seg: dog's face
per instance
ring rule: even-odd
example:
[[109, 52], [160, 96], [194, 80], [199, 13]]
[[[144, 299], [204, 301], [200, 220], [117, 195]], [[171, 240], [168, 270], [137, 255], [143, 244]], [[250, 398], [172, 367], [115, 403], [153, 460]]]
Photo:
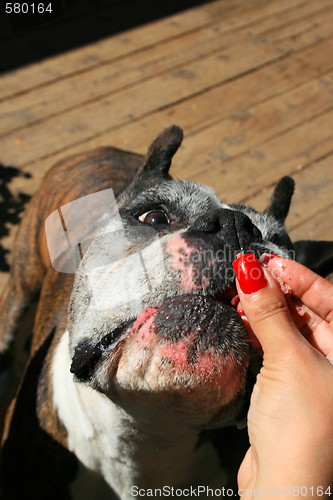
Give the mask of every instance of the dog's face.
[[223, 425], [237, 419], [244, 397], [248, 369], [252, 354], [243, 322], [236, 309], [237, 301], [234, 275], [231, 264], [239, 250], [260, 255], [265, 251], [287, 256], [292, 247], [283, 225], [294, 186], [290, 178], [284, 178], [276, 187], [270, 207], [261, 214], [247, 206], [223, 204], [210, 188], [193, 182], [172, 180], [168, 174], [171, 158], [181, 141], [180, 130], [174, 127], [164, 132], [151, 146], [146, 163], [139, 171], [130, 187], [119, 199], [118, 205], [121, 221], [107, 213], [101, 219], [99, 229], [86, 254], [77, 273], [70, 306], [69, 325], [71, 340], [72, 371], [78, 380], [103, 393], [136, 417], [147, 422], [166, 419], [179, 421], [185, 425], [201, 428]]

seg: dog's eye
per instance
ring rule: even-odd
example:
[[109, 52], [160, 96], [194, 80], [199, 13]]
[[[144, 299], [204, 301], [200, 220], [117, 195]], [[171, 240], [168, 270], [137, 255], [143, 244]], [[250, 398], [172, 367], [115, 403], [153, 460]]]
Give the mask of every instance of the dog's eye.
[[139, 216], [138, 219], [142, 222], [148, 224], [156, 225], [159, 224], [169, 224], [170, 222], [169, 218], [166, 213], [162, 210], [152, 210], [147, 212], [146, 212]]

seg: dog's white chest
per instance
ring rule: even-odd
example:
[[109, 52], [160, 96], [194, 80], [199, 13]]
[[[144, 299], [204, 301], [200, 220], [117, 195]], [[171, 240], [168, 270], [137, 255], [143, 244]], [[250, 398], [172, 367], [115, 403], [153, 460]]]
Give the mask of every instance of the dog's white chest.
[[[122, 462], [122, 451], [119, 446], [119, 431], [115, 412], [117, 408], [104, 396], [91, 388], [75, 382], [70, 372], [69, 339], [68, 332], [65, 332], [55, 353], [53, 364], [53, 381], [54, 403], [60, 418], [66, 428], [68, 435], [68, 447], [88, 469], [102, 473], [107, 483], [119, 493], [121, 486], [121, 471], [128, 466]], [[84, 476], [80, 471], [81, 478]]]

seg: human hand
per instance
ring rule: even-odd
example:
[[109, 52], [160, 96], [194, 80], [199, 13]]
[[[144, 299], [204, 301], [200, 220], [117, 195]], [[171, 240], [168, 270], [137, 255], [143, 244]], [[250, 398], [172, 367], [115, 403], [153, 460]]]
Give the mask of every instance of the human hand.
[[[234, 264], [241, 307], [246, 315], [246, 322], [249, 326], [249, 335], [257, 346], [261, 346], [263, 353], [263, 364], [253, 391], [248, 416], [248, 431], [251, 445], [240, 467], [238, 477], [239, 488], [246, 489], [264, 488], [265, 492], [279, 488], [282, 497], [284, 489], [305, 486], [310, 489], [308, 497], [314, 498], [318, 487], [327, 488], [333, 481], [333, 366], [327, 358], [333, 358], [333, 285], [303, 266], [291, 260], [275, 257], [267, 261], [264, 270], [252, 253], [238, 257]], [[278, 284], [277, 279], [288, 294], [286, 298]]]

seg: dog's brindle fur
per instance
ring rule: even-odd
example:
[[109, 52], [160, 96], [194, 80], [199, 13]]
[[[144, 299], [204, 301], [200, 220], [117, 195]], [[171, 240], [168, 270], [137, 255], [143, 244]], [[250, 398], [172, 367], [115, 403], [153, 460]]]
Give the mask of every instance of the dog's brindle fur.
[[[144, 156], [110, 147], [106, 147], [83, 154], [76, 155], [55, 165], [44, 177], [41, 187], [29, 203], [15, 238], [11, 257], [12, 263], [9, 279], [0, 300], [0, 351], [5, 354], [17, 331], [25, 310], [37, 298], [38, 304], [34, 322], [28, 365], [24, 377], [8, 411], [2, 440], [3, 444], [1, 482], [6, 498], [22, 498], [22, 494], [29, 491], [36, 498], [67, 498], [67, 483], [75, 476], [77, 467], [71, 456], [63, 450], [51, 436], [60, 436], [60, 442], [66, 442], [66, 434], [52, 408], [52, 393], [47, 376], [53, 352], [66, 326], [66, 313], [73, 283], [73, 275], [56, 272], [51, 266], [45, 238], [45, 219], [57, 208], [76, 199], [111, 187], [116, 197], [126, 188], [144, 160]], [[41, 479], [36, 471], [45, 462], [49, 463], [51, 473], [45, 472], [46, 480]], [[22, 442], [25, 449], [20, 456]]]
[[[237, 423], [243, 416], [247, 382], [252, 364], [252, 354], [242, 322], [229, 301], [235, 293], [233, 274], [219, 272], [228, 270], [237, 250], [252, 251], [258, 255], [265, 251], [286, 255], [292, 246], [283, 226], [293, 191], [293, 181], [285, 177], [276, 186], [269, 208], [261, 214], [246, 206], [222, 204], [210, 188], [189, 182], [172, 180], [169, 174], [171, 159], [181, 143], [182, 133], [178, 127], [170, 127], [154, 141], [146, 157], [110, 148], [75, 157], [54, 167], [46, 176], [40, 189], [30, 203], [17, 235], [13, 251], [11, 276], [1, 300], [1, 351], [5, 351], [13, 339], [17, 325], [27, 305], [40, 293], [34, 325], [30, 357], [22, 382], [8, 412], [3, 439], [2, 479], [5, 498], [17, 498], [28, 492], [36, 498], [71, 498], [69, 491], [81, 498], [131, 498], [130, 487], [136, 485], [143, 488], [169, 486], [181, 487], [198, 484], [220, 488], [227, 479], [211, 441], [203, 438], [206, 430]], [[127, 261], [107, 263], [112, 242], [108, 236], [114, 224], [106, 213], [99, 221], [100, 227], [77, 272], [73, 288], [73, 276], [55, 272], [51, 267], [46, 247], [44, 221], [51, 212], [72, 200], [110, 187], [114, 190], [125, 231], [134, 250], [145, 250], [150, 261], [152, 275], [158, 278], [154, 287], [136, 301], [119, 303], [120, 290], [112, 278], [115, 272], [129, 274]], [[168, 215], [168, 223], [156, 227], [163, 258], [162, 275], [159, 260], [154, 261], [155, 249], [149, 235], [144, 240], [138, 235], [144, 224], [141, 218], [144, 213], [158, 208]], [[77, 460], [74, 455], [79, 459], [81, 470], [81, 490], [71, 483], [77, 475]], [[324, 249], [326, 267], [333, 248], [328, 242]], [[138, 272], [132, 286], [137, 288], [146, 275]], [[105, 262], [109, 265], [98, 275], [95, 268]], [[97, 277], [102, 285], [96, 290], [90, 281]], [[95, 307], [97, 302], [110, 305], [106, 308]], [[229, 251], [220, 256], [221, 248]]]

